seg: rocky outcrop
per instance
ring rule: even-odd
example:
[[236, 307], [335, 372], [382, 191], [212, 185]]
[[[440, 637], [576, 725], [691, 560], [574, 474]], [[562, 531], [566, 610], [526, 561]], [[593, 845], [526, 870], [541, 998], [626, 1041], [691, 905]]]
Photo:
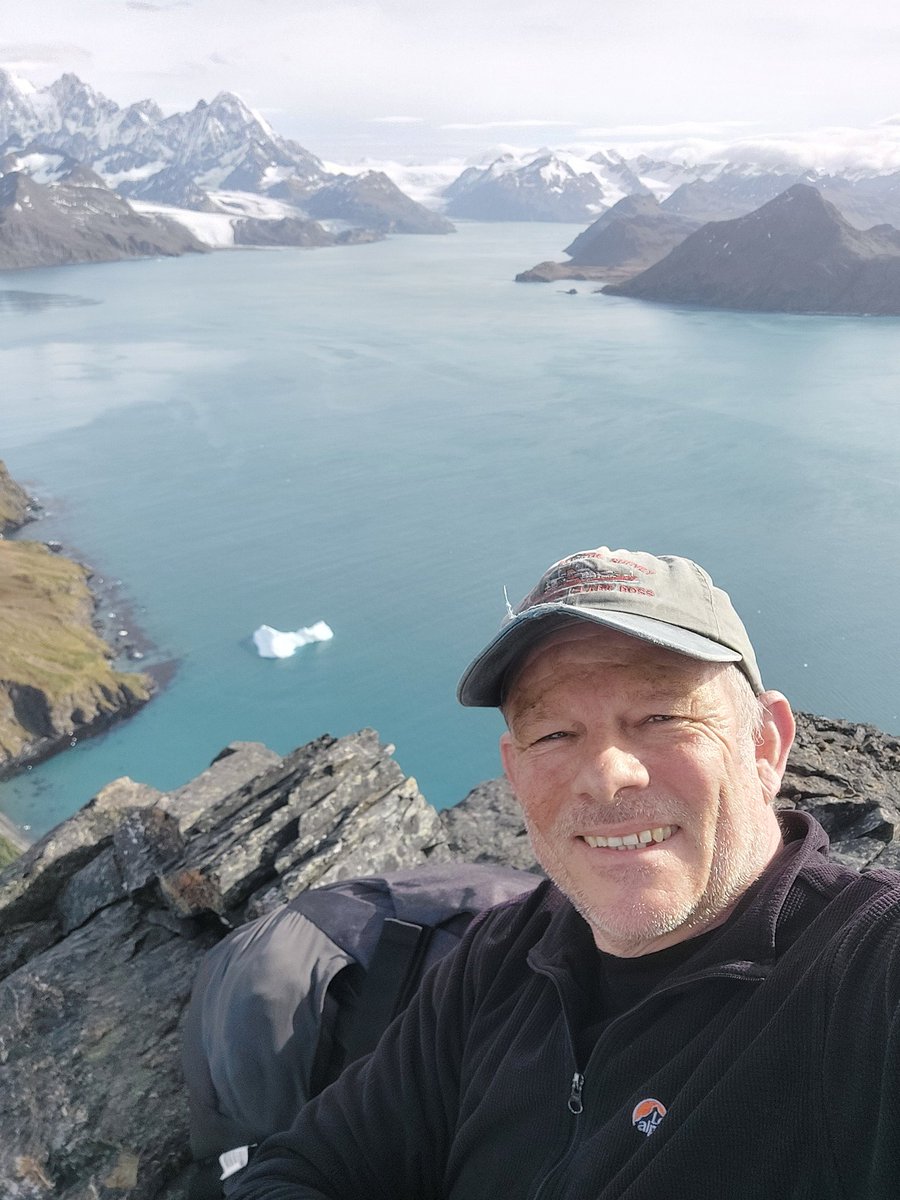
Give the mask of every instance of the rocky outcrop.
[[8, 775], [67, 746], [73, 739], [93, 734], [117, 719], [136, 710], [149, 699], [154, 686], [147, 675], [120, 672], [113, 667], [112, 652], [92, 628], [94, 600], [88, 585], [90, 573], [85, 567], [34, 542], [0, 540], [0, 775]]
[[39, 506], [9, 474], [4, 462], [0, 459], [0, 537], [13, 532], [37, 516]]
[[603, 292], [663, 302], [752, 311], [847, 314], [900, 314], [900, 232], [888, 224], [858, 231], [814, 188], [799, 183], [759, 209], [736, 220], [710, 222], [684, 240], [661, 261], [626, 282], [605, 286]]
[[91, 173], [83, 177], [73, 176], [66, 182], [42, 185], [19, 170], [0, 176], [0, 269], [16, 269], [76, 263], [110, 261], [153, 256], [175, 256], [190, 252], [204, 252], [209, 249], [181, 225], [161, 218], [140, 215]]
[[[88, 586], [89, 570], [41, 543], [0, 539], [0, 778], [67, 747], [73, 740], [96, 732], [143, 705], [154, 691], [150, 677], [115, 670], [112, 651], [92, 627], [96, 601]], [[38, 514], [38, 507], [12, 479], [0, 461], [0, 529], [10, 533]], [[0, 860], [6, 860], [17, 841], [7, 833], [5, 844], [0, 844]]]
[[[437, 814], [370, 730], [339, 739], [325, 736], [282, 759], [259, 744], [233, 743], [197, 779], [166, 795], [128, 779], [117, 780], [0, 874], [0, 1128], [0, 1176], [5, 1200], [186, 1200], [191, 1194], [186, 1107], [179, 1062], [179, 1036], [195, 972], [203, 953], [232, 927], [310, 886], [362, 874], [452, 860], [494, 861], [529, 869], [535, 866], [519, 810], [502, 780], [479, 786], [456, 808]], [[900, 740], [867, 726], [800, 715], [798, 740], [782, 790], [784, 804], [811, 809], [833, 835], [835, 857], [854, 865], [900, 867]]]
[[5, 1084], [0, 1091], [0, 1172], [5, 1200], [188, 1197], [185, 1103], [179, 1070], [179, 1030], [199, 957], [232, 925], [311, 885], [353, 875], [449, 858], [441, 821], [370, 731], [340, 740], [324, 737], [282, 759], [259, 745], [231, 745], [197, 781], [167, 796], [125, 779], [112, 785], [0, 874], [0, 1060]]

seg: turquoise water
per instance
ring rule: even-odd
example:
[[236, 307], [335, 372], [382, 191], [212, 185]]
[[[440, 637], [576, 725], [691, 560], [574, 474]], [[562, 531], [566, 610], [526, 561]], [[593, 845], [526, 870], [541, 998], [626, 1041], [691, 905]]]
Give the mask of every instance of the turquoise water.
[[[433, 803], [450, 804], [497, 770], [497, 714], [459, 709], [452, 694], [460, 671], [501, 620], [503, 584], [517, 600], [549, 562], [569, 551], [602, 543], [696, 556], [730, 589], [756, 641], [764, 677], [803, 708], [900, 729], [898, 689], [900, 321], [762, 316], [659, 307], [548, 285], [514, 285], [515, 271], [560, 254], [576, 227], [472, 224], [450, 237], [401, 237], [373, 245], [314, 251], [247, 252], [9, 274], [0, 315], [0, 455], [52, 510], [33, 535], [61, 539], [108, 576], [123, 579], [147, 635], [179, 669], [166, 691], [136, 718], [0, 787], [0, 808], [39, 832], [76, 808], [109, 779], [125, 774], [166, 789], [186, 781], [232, 739], [260, 739], [282, 753], [319, 734], [375, 726]], [[257, 658], [249, 636], [263, 622], [288, 630], [322, 619], [334, 627], [335, 639], [280, 662]]]

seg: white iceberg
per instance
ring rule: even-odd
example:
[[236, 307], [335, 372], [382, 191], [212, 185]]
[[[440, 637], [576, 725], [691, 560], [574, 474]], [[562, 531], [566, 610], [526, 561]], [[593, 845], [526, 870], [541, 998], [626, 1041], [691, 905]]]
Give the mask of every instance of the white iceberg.
[[253, 640], [261, 657], [276, 658], [284, 658], [291, 657], [299, 647], [310, 643], [331, 640], [335, 634], [325, 621], [319, 621], [312, 625], [297, 630], [284, 632], [263, 624], [253, 634]]

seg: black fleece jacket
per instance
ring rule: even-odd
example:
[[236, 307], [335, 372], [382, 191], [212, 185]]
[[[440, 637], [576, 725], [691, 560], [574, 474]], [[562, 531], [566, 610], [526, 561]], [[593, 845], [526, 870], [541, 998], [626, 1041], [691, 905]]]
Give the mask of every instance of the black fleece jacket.
[[586, 1061], [575, 1054], [584, 1013], [584, 964], [596, 953], [587, 924], [549, 883], [525, 899], [491, 911], [475, 925], [459, 948], [433, 970], [407, 1012], [394, 1023], [373, 1055], [352, 1068], [303, 1110], [291, 1130], [266, 1141], [235, 1194], [238, 1200], [431, 1200], [587, 1200], [832, 1200], [897, 1200], [900, 1182], [900, 874], [877, 871], [862, 875], [826, 861], [827, 837], [814, 820], [798, 812], [786, 818], [787, 844], [723, 926], [638, 1002], [606, 1023]]

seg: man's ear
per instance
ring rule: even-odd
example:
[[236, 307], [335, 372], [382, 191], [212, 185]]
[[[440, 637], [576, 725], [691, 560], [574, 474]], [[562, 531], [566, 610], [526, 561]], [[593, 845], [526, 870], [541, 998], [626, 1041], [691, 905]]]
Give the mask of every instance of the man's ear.
[[795, 722], [789, 702], [780, 692], [766, 691], [759, 698], [763, 711], [763, 723], [756, 747], [756, 761], [758, 774], [768, 801], [772, 803], [779, 791], [795, 733]]

